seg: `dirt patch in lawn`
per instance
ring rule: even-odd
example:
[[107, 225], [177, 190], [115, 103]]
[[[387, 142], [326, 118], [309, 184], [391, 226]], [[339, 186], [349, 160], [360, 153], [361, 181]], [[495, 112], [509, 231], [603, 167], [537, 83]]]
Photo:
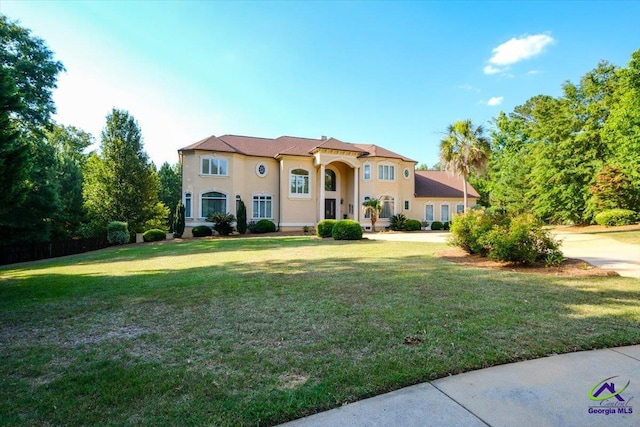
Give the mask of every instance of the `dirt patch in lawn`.
[[459, 248], [451, 248], [434, 254], [440, 258], [448, 261], [473, 267], [492, 269], [505, 271], [509, 271], [571, 277], [590, 277], [619, 276], [619, 274], [613, 271], [600, 268], [592, 265], [580, 259], [568, 258], [558, 267], [547, 267], [543, 264], [538, 264], [526, 266], [511, 263], [494, 261], [488, 258], [475, 254], [469, 254]]

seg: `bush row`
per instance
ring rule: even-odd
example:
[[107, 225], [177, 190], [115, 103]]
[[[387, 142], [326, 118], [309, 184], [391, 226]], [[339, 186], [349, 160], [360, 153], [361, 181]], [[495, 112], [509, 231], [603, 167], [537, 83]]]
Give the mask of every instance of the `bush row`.
[[616, 226], [631, 225], [636, 223], [639, 218], [637, 213], [631, 210], [623, 209], [609, 209], [611, 210], [606, 210], [600, 213], [595, 216], [595, 220], [597, 224], [607, 226]]
[[360, 240], [362, 237], [362, 226], [357, 221], [351, 220], [340, 220], [326, 219], [319, 222], [316, 227], [316, 235], [321, 238], [325, 238], [332, 237], [336, 240]]
[[390, 217], [390, 222], [389, 229], [396, 231], [416, 231], [421, 229], [421, 222], [417, 220], [413, 219], [407, 219], [404, 214], [397, 214]]
[[449, 243], [459, 247], [469, 253], [477, 253], [495, 260], [526, 264], [531, 264], [542, 261], [549, 265], [556, 265], [561, 263], [563, 259], [562, 253], [559, 249], [559, 242], [553, 239], [548, 231], [544, 230], [541, 223], [528, 213], [511, 218], [505, 215], [487, 212], [483, 210], [473, 210], [456, 216], [452, 222]]

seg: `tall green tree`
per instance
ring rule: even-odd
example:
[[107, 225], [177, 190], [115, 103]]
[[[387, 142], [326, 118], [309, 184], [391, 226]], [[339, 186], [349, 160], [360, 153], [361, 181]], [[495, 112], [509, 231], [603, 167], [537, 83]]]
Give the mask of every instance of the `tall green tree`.
[[491, 150], [490, 144], [488, 139], [484, 134], [484, 130], [482, 126], [474, 126], [471, 120], [463, 120], [454, 123], [448, 127], [446, 136], [441, 140], [440, 147], [440, 162], [446, 170], [449, 170], [462, 177], [463, 181], [463, 187], [464, 207], [466, 212], [468, 208], [467, 182], [473, 172], [483, 170], [489, 158]]
[[54, 59], [53, 53], [43, 40], [32, 35], [30, 31], [9, 20], [6, 16], [0, 15], [0, 65], [3, 69], [3, 85], [12, 85], [23, 107], [13, 112], [9, 117], [12, 129], [18, 130], [18, 135], [20, 150], [28, 156], [29, 162], [16, 162], [21, 168], [20, 172], [12, 175], [12, 182], [7, 188], [20, 189], [17, 205], [13, 206], [13, 214], [2, 219], [5, 235], [4, 242], [48, 240], [52, 222], [60, 208], [58, 193], [59, 184], [56, 179], [57, 161], [54, 148], [46, 142], [45, 133], [51, 126], [51, 115], [56, 111], [51, 92], [56, 88], [57, 76], [64, 68], [60, 62]]
[[47, 132], [48, 143], [55, 149], [57, 160], [57, 181], [60, 194], [60, 209], [54, 217], [52, 227], [52, 240], [65, 239], [79, 235], [79, 229], [86, 220], [86, 215], [82, 193], [83, 189], [83, 175], [88, 156], [85, 151], [94, 141], [91, 135], [72, 126], [55, 125], [51, 131]]
[[133, 232], [142, 232], [146, 222], [154, 218], [158, 203], [159, 181], [155, 168], [144, 151], [141, 132], [137, 122], [127, 111], [115, 109], [107, 116], [106, 125], [101, 134], [100, 153], [90, 157], [87, 163], [84, 190], [85, 206], [92, 220], [96, 223], [105, 226], [111, 221], [123, 221], [129, 223], [129, 230]]
[[164, 205], [170, 209], [170, 214], [168, 220], [168, 226], [170, 231], [173, 231], [173, 227], [175, 215], [175, 207], [181, 199], [181, 189], [182, 183], [181, 168], [179, 164], [171, 165], [166, 161], [161, 167], [158, 173], [160, 190], [159, 191], [159, 199]]

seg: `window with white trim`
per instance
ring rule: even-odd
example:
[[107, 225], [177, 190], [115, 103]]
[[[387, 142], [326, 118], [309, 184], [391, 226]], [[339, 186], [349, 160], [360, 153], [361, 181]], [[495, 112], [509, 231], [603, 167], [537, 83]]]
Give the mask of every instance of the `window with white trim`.
[[273, 219], [272, 210], [272, 196], [268, 195], [253, 195], [253, 200], [252, 219]]
[[228, 176], [228, 162], [226, 158], [221, 158], [217, 157], [213, 158], [207, 157], [201, 159], [201, 175], [220, 176]]
[[336, 191], [336, 175], [334, 171], [329, 169], [325, 169], [325, 191]]
[[227, 195], [223, 193], [217, 192], [208, 192], [201, 195], [201, 218], [205, 218], [212, 214], [216, 213], [220, 213], [224, 214], [228, 212], [227, 209]]
[[371, 179], [371, 165], [369, 164], [365, 164], [363, 167], [363, 180], [367, 181]]
[[188, 193], [185, 193], [184, 206], [185, 204], [185, 217], [187, 218], [191, 218], [192, 216], [192, 195], [189, 191]]
[[290, 174], [290, 193], [293, 195], [310, 195], [309, 187], [310, 189], [309, 180], [309, 171], [302, 169], [293, 169]]
[[235, 198], [235, 209], [236, 215], [237, 217], [238, 209], [241, 201], [241, 197], [238, 193]]
[[404, 203], [404, 210], [410, 210], [410, 202], [409, 200], [405, 200]]
[[380, 199], [381, 201], [382, 208], [379, 215], [379, 218], [383, 219], [387, 219], [394, 215], [394, 198], [390, 196], [384, 196]]
[[425, 221], [429, 222], [433, 222], [434, 220], [434, 205], [432, 204], [426, 204], [425, 207]]
[[378, 179], [380, 180], [391, 181], [395, 180], [395, 166], [393, 165], [378, 165]]
[[441, 217], [441, 222], [449, 222], [450, 220], [450, 206], [447, 204], [442, 204], [441, 207], [441, 212], [440, 219]]
[[456, 214], [463, 214], [465, 209], [464, 210], [464, 205], [463, 203], [460, 203], [456, 204]]

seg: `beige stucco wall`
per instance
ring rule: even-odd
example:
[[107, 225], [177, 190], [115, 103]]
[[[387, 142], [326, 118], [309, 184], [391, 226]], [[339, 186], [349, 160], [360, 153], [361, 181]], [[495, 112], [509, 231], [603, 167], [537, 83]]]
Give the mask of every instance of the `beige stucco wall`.
[[[284, 229], [300, 229], [304, 226], [314, 226], [324, 215], [324, 199], [336, 199], [336, 218], [357, 219], [366, 228], [370, 228], [370, 221], [364, 217], [362, 203], [365, 197], [377, 198], [390, 197], [394, 199], [394, 214], [402, 213], [408, 218], [425, 221], [425, 206], [428, 202], [434, 205], [434, 220], [441, 221], [441, 204], [449, 204], [451, 216], [455, 215], [457, 203], [462, 203], [462, 199], [424, 198], [414, 198], [414, 163], [397, 159], [375, 158], [357, 158], [355, 153], [323, 152], [312, 157], [294, 156], [283, 156], [279, 159], [248, 156], [232, 153], [215, 153], [204, 151], [181, 152], [181, 160], [183, 176], [183, 203], [185, 193], [191, 193], [192, 215], [186, 221], [187, 228], [202, 224], [208, 224], [201, 215], [200, 199], [203, 193], [214, 191], [227, 195], [227, 211], [236, 215], [236, 196], [240, 196], [246, 205], [248, 222], [253, 219], [253, 196], [261, 195], [272, 196], [272, 221]], [[200, 173], [200, 164], [202, 157], [227, 158], [228, 176], [207, 176]], [[300, 168], [309, 171], [310, 194], [300, 196], [290, 192], [290, 171]], [[325, 169], [334, 170], [338, 183], [335, 192], [321, 190], [323, 164]], [[394, 165], [394, 180], [386, 181], [378, 179], [378, 165]], [[364, 164], [371, 165], [371, 179], [364, 180]], [[380, 229], [388, 225], [388, 219], [380, 218], [376, 224]], [[257, 169], [260, 164], [266, 166], [266, 176], [260, 176]], [[469, 198], [469, 206], [475, 205], [477, 199]], [[356, 176], [358, 180], [357, 186], [353, 184]], [[405, 200], [410, 205], [405, 210]], [[403, 175], [406, 169], [409, 176]]]

